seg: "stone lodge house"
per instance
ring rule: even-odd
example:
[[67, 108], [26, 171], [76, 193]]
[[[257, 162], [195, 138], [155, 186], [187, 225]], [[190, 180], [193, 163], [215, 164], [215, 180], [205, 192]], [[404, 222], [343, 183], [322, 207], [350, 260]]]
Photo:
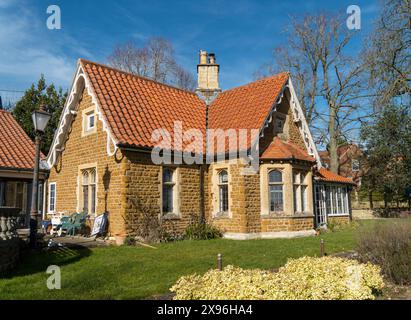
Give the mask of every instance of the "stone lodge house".
[[[219, 68], [214, 55], [200, 50], [200, 60], [197, 67], [198, 85], [196, 93], [183, 90], [92, 62], [80, 59], [55, 137], [45, 162], [50, 169], [48, 181], [47, 214], [79, 212], [87, 212], [91, 219], [104, 212], [109, 213], [109, 232], [112, 236], [136, 233], [147, 220], [156, 219], [167, 229], [182, 233], [194, 215], [201, 216], [222, 230], [227, 238], [238, 239], [305, 235], [314, 233], [314, 229], [332, 219], [350, 221], [349, 193], [353, 181], [330, 172], [323, 167], [288, 73], [282, 73], [225, 91], [219, 89]], [[211, 161], [203, 164], [178, 158], [183, 150], [201, 150], [194, 154], [202, 160], [210, 153], [209, 145], [203, 143], [211, 129], [232, 130], [237, 133], [242, 129], [247, 129], [247, 144], [238, 150], [250, 150], [257, 145], [259, 152], [258, 173], [244, 174], [248, 165], [243, 157], [235, 156], [225, 160], [213, 157]], [[163, 142], [175, 141], [169, 149], [165, 148], [160, 154], [174, 156], [171, 164], [156, 164], [151, 157], [159, 142], [153, 139], [153, 132], [159, 129], [165, 130], [170, 134], [163, 137]], [[195, 134], [186, 139], [185, 131], [195, 129]], [[257, 131], [256, 139], [252, 141], [250, 130]], [[176, 124], [181, 125], [182, 133], [175, 132]], [[232, 152], [223, 146], [222, 155]]]
[[[31, 203], [31, 195], [33, 175], [35, 149], [35, 145], [16, 121], [10, 112], [4, 110], [0, 110], [0, 213], [2, 207], [12, 207], [20, 209], [19, 227], [24, 228], [28, 227], [29, 223]], [[39, 171], [39, 212], [43, 213], [44, 204], [43, 187], [47, 172], [45, 167]]]

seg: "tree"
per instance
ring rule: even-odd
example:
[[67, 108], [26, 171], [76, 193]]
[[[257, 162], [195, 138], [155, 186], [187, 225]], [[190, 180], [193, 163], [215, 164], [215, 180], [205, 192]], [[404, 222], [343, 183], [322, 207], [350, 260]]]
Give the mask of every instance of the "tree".
[[317, 138], [317, 142], [328, 145], [330, 157], [330, 167], [331, 171], [338, 173], [339, 165], [337, 150], [339, 140], [348, 138], [350, 134], [355, 128], [354, 124], [359, 118], [359, 101], [362, 96], [363, 84], [362, 77], [363, 65], [350, 56], [346, 52], [353, 33], [345, 27], [344, 19], [330, 15], [320, 14], [306, 16], [302, 19], [293, 19], [290, 29], [285, 30], [288, 36], [287, 45], [279, 47], [274, 50], [274, 63], [269, 66], [268, 73], [275, 73], [286, 70], [291, 72], [298, 97], [301, 103], [307, 120]]
[[187, 72], [182, 66], [178, 65], [175, 59], [173, 46], [168, 40], [157, 37], [149, 39], [143, 47], [139, 47], [132, 42], [117, 46], [108, 58], [108, 61], [110, 65], [121, 70], [140, 76], [151, 78], [156, 81], [174, 85], [180, 88], [192, 91], [195, 89], [195, 81], [191, 73]]
[[395, 103], [395, 97], [406, 95], [410, 96], [411, 92], [410, 86], [411, 78], [411, 0], [383, 0], [383, 7], [384, 9], [379, 18], [375, 29], [371, 38], [367, 44], [364, 52], [365, 64], [369, 72], [369, 76], [370, 88], [372, 88], [376, 97], [375, 101], [375, 106], [379, 109], [385, 105]]
[[34, 84], [28, 89], [20, 100], [16, 104], [12, 111], [13, 116], [30, 138], [34, 140], [34, 129], [31, 116], [32, 112], [38, 109], [43, 103], [46, 107], [46, 111], [52, 114], [52, 116], [47, 125], [42, 141], [42, 152], [47, 154], [51, 145], [54, 135], [54, 133], [58, 125], [60, 116], [68, 93], [64, 93], [60, 87], [57, 91], [53, 84], [47, 85], [44, 77], [42, 74], [36, 86]]
[[411, 111], [406, 106], [388, 106], [383, 109], [381, 113], [375, 117], [375, 123], [364, 125], [361, 130], [361, 137], [365, 143], [364, 155], [361, 161], [363, 168], [366, 168], [365, 173], [362, 179], [362, 185], [370, 192], [377, 191], [384, 195], [384, 199], [386, 206], [388, 201], [394, 200], [398, 203], [404, 199], [405, 191], [411, 184]]

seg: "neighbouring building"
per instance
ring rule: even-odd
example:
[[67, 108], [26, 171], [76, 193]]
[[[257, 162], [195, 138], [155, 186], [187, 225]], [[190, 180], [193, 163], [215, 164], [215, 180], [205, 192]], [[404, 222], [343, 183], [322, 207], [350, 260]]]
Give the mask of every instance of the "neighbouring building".
[[[31, 202], [31, 195], [33, 175], [35, 148], [34, 143], [27, 135], [15, 120], [10, 112], [4, 110], [0, 110], [0, 207], [12, 207], [20, 209], [19, 227], [24, 228], [28, 227], [30, 214]], [[46, 167], [42, 167], [39, 173], [39, 209], [40, 215], [43, 211], [44, 205], [44, 182], [47, 176], [48, 171]]]
[[[323, 167], [302, 110], [295, 94], [290, 75], [282, 73], [225, 91], [219, 88], [219, 66], [214, 55], [201, 51], [198, 68], [198, 86], [196, 93], [190, 92], [114, 69], [107, 66], [80, 59], [55, 137], [45, 162], [49, 168], [47, 214], [79, 212], [87, 212], [91, 219], [104, 212], [109, 212], [109, 235], [135, 234], [151, 221], [158, 221], [164, 228], [183, 233], [193, 215], [202, 216], [222, 230], [227, 238], [240, 239], [314, 234], [314, 229], [332, 219], [350, 221], [349, 194], [353, 181], [330, 172]], [[250, 174], [247, 158], [232, 153], [231, 143], [237, 147], [236, 151], [250, 152], [258, 147], [258, 171]], [[167, 164], [156, 164], [153, 154], [174, 160]], [[247, 139], [235, 141], [227, 132]], [[211, 151], [216, 151], [217, 156], [210, 157]], [[163, 151], [157, 148], [161, 142]], [[229, 159], [218, 157], [231, 155]]]
[[[337, 151], [339, 168], [338, 166], [338, 174], [344, 177], [351, 178], [356, 184], [356, 189], [359, 189], [361, 185], [361, 178], [364, 173], [364, 171], [360, 164], [360, 160], [363, 155], [363, 151], [361, 149], [358, 145], [353, 143], [349, 144], [348, 143], [338, 147]], [[319, 151], [319, 155], [323, 164], [328, 169], [330, 165], [330, 156], [328, 151]]]

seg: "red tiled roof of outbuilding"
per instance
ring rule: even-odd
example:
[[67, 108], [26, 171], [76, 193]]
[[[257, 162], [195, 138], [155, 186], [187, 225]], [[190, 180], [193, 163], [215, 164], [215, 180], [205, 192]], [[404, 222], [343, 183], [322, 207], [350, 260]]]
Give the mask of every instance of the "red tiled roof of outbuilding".
[[345, 183], [356, 185], [356, 184], [352, 179], [341, 176], [328, 170], [324, 168], [319, 168], [321, 169], [317, 172], [316, 176], [319, 180], [324, 181], [330, 182]]
[[[14, 118], [11, 113], [4, 110], [0, 110], [0, 169], [17, 169], [32, 170], [34, 166], [35, 144], [28, 136]], [[44, 154], [40, 156], [44, 159]]]
[[312, 162], [316, 162], [314, 158], [308, 154], [306, 150], [303, 150], [292, 142], [286, 142], [277, 137], [275, 137], [269, 146], [264, 151], [260, 158], [263, 159], [271, 159], [275, 160], [284, 159], [294, 159]]

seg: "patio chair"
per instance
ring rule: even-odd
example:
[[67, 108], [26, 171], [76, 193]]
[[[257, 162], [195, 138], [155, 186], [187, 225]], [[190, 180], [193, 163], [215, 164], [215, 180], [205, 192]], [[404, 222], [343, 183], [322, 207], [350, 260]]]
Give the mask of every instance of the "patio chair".
[[64, 232], [67, 234], [74, 235], [77, 231], [81, 231], [85, 226], [87, 215], [87, 213], [75, 213], [69, 217], [65, 217], [61, 219], [60, 235]]

